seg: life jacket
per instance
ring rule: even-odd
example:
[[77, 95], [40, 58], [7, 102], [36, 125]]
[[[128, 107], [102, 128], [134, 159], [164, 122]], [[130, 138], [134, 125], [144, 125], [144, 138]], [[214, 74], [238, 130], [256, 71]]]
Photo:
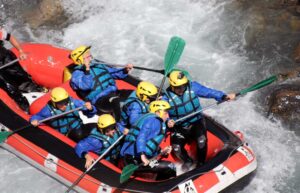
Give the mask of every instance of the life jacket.
[[[52, 120], [49, 121], [50, 125], [61, 133], [66, 135], [70, 131], [74, 129], [79, 129], [83, 124], [82, 120], [80, 118], [78, 111], [75, 111], [73, 112], [56, 119]], [[60, 114], [71, 110], [76, 108], [73, 102], [70, 99], [70, 101], [67, 105], [67, 107], [65, 111], [62, 111], [58, 109], [54, 108], [50, 100], [47, 105], [50, 110], [52, 116]]]
[[1, 39], [0, 41], [0, 66], [4, 65], [6, 61], [5, 60], [9, 53], [9, 51], [4, 47], [4, 43]]
[[[179, 96], [172, 91], [170, 87], [167, 89], [165, 94], [167, 95], [169, 100], [168, 101], [172, 108], [168, 111], [169, 113], [170, 118], [175, 120], [175, 121], [180, 118], [190, 114], [196, 111], [198, 111], [202, 109], [198, 96], [197, 97], [192, 89], [191, 91], [191, 84], [188, 84], [186, 90], [182, 96]], [[177, 124], [183, 127], [187, 127], [201, 118], [201, 114], [196, 114], [196, 115], [186, 119], [181, 122]]]
[[[81, 98], [91, 101], [96, 95], [100, 93], [104, 90], [110, 86], [114, 86], [116, 84], [115, 81], [112, 76], [106, 68], [104, 64], [95, 63], [95, 61], [92, 61], [90, 67], [90, 73], [92, 74], [94, 82], [93, 84], [93, 88], [92, 88], [88, 91], [78, 91], [78, 95], [79, 94]], [[81, 65], [76, 67], [75, 66], [75, 70], [82, 70], [83, 72], [83, 66]]]
[[[99, 155], [103, 154], [105, 150], [107, 150], [114, 142], [118, 140], [121, 135], [120, 131], [117, 129], [113, 136], [114, 137], [110, 137], [103, 134], [99, 132], [97, 128], [94, 128], [91, 132], [89, 136], [97, 139], [101, 141], [103, 146], [102, 146], [101, 150], [97, 151], [96, 153]], [[120, 150], [120, 145], [117, 145], [116, 147], [111, 150], [109, 156], [106, 156], [106, 160], [114, 160], [118, 158]]]
[[[136, 153], [136, 148], [137, 142], [136, 144], [137, 136], [139, 135], [141, 128], [143, 125], [145, 120], [151, 117], [155, 118], [159, 118], [154, 114], [152, 113], [148, 113], [139, 118], [129, 131], [129, 132], [125, 138], [125, 142], [130, 142], [130, 145], [129, 143], [128, 147], [133, 144], [135, 145], [135, 155]], [[166, 132], [166, 126], [161, 119], [157, 119], [160, 120], [160, 128], [159, 134], [146, 142], [146, 150], [145, 154], [149, 156], [152, 156], [156, 154], [159, 149], [159, 146], [161, 142], [165, 136]]]
[[136, 91], [133, 91], [128, 98], [124, 103], [123, 108], [122, 106], [121, 119], [126, 125], [126, 127], [130, 127], [130, 125], [129, 118], [130, 114], [127, 114], [127, 110], [130, 105], [135, 102], [139, 105], [140, 108], [143, 115], [147, 113], [148, 113], [148, 105], [140, 100], [136, 95]]

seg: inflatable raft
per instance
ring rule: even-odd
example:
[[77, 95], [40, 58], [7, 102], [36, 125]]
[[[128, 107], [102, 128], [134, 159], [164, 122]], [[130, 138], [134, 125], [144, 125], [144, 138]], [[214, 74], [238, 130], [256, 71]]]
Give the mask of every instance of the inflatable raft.
[[[80, 192], [89, 192], [96, 193], [103, 192], [107, 193], [114, 192], [151, 192], [155, 193], [166, 192], [182, 193], [193, 192], [218, 192], [225, 189], [251, 173], [256, 169], [257, 165], [256, 158], [252, 150], [244, 140], [240, 132], [232, 132], [209, 117], [205, 116], [208, 132], [208, 147], [206, 163], [199, 168], [195, 168], [188, 172], [181, 174], [174, 178], [162, 181], [157, 181], [140, 177], [132, 178], [125, 183], [120, 184], [119, 180], [122, 169], [112, 164], [105, 160], [101, 160], [78, 184], [74, 189]], [[56, 179], [67, 186], [71, 186], [82, 173], [86, 171], [84, 167], [85, 163], [85, 159], [78, 158], [74, 150], [75, 142], [51, 128], [44, 125], [37, 127], [30, 126], [23, 130], [9, 137], [2, 145], [2, 147], [15, 154], [43, 172]], [[57, 86], [61, 86], [68, 90], [73, 98], [79, 98], [76, 94], [70, 87], [68, 82], [63, 83], [63, 72], [66, 67], [73, 63], [68, 57], [70, 50], [60, 48], [45, 44], [36, 44], [28, 43], [23, 45], [23, 49], [29, 53], [29, 58], [21, 63], [22, 67], [28, 72], [37, 83], [50, 89]], [[1, 131], [6, 130], [13, 131], [28, 125], [30, 116], [21, 110], [17, 105], [4, 91], [0, 89], [0, 125]], [[125, 80], [117, 81], [117, 85], [123, 99], [127, 97], [131, 90], [134, 90], [140, 79], [129, 76]], [[35, 101], [30, 108], [30, 113], [36, 113], [45, 105], [50, 98], [48, 93]], [[195, 152], [195, 147], [192, 143], [188, 147], [191, 153]], [[161, 146], [169, 145], [169, 136]], [[167, 159], [171, 161], [176, 162], [175, 158], [170, 155]], [[98, 155], [91, 153], [96, 160]]]

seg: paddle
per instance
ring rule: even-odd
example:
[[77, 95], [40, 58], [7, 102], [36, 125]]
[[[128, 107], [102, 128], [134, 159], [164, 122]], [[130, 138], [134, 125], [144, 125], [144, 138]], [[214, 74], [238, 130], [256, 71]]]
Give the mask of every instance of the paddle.
[[14, 61], [9, 62], [6, 64], [0, 67], [0, 70], [9, 66], [19, 61], [18, 57], [17, 59], [13, 60]]
[[124, 135], [121, 135], [109, 148], [105, 150], [101, 156], [99, 156], [97, 160], [93, 162], [93, 164], [83, 173], [78, 177], [75, 181], [68, 189], [65, 193], [69, 193], [83, 178], [94, 166], [97, 163], [105, 156], [106, 156], [106, 155], [111, 149], [123, 139]]
[[[144, 70], [147, 71], [156, 72], [162, 74], [164, 74], [165, 70], [161, 69], [163, 70], [157, 70], [143, 67], [137, 66], [133, 66], [134, 69]], [[122, 64], [118, 64], [104, 63], [104, 62], [102, 63], [113, 67], [124, 67], [127, 65]]]
[[[12, 135], [29, 127], [33, 125], [31, 124], [29, 124], [25, 126], [20, 128], [13, 131], [6, 131], [0, 132], [0, 143], [4, 142], [6, 139]], [[38, 122], [41, 123], [57, 118], [65, 115], [79, 110], [83, 108], [83, 106], [81, 107], [79, 107], [63, 113], [49, 117], [44, 119]]]
[[159, 97], [159, 96], [161, 92], [167, 76], [172, 70], [178, 62], [185, 46], [185, 41], [179, 37], [173, 36], [175, 37], [172, 37], [169, 43], [166, 54], [165, 53], [164, 64], [164, 76], [162, 80], [161, 84], [159, 88], [157, 97]]
[[[138, 164], [140, 165], [130, 164], [128, 165], [123, 168], [120, 178], [120, 183], [123, 183], [127, 181], [130, 177], [138, 168], [143, 166], [145, 164], [143, 163]], [[164, 149], [166, 150], [162, 151], [157, 155], [153, 157], [149, 160], [149, 164], [147, 164], [151, 166], [151, 163], [155, 163], [153, 162], [156, 161], [159, 156], [164, 155], [167, 153], [168, 149]]]
[[[245, 95], [246, 93], [254, 91], [266, 86], [270, 84], [279, 79], [279, 77], [283, 76], [285, 75], [280, 74], [278, 75], [274, 75], [251, 86], [240, 91], [241, 92], [236, 93], [236, 97], [238, 96]], [[193, 116], [197, 114], [202, 112], [203, 111], [218, 105], [222, 103], [227, 101], [228, 100], [224, 100], [219, 102], [218, 102], [214, 104], [208, 106], [198, 111], [192, 113], [181, 118], [176, 120], [175, 123], [176, 123], [185, 119]]]

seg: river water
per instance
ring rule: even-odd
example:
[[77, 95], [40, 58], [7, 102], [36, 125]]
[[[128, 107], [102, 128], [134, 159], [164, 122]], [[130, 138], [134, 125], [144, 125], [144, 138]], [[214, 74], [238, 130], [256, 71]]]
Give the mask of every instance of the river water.
[[[296, 37], [300, 34], [291, 33], [288, 39], [285, 35], [289, 32], [277, 33], [271, 28], [266, 30], [266, 34], [256, 34], [255, 43], [249, 44], [248, 32], [254, 29], [256, 22], [255, 10], [249, 2], [246, 7], [238, 8], [239, 4], [233, 1], [208, 0], [149, 0], [145, 1], [137, 0], [102, 1], [90, 0], [62, 0], [69, 18], [67, 27], [61, 27], [62, 20], [50, 25], [33, 29], [22, 19], [22, 12], [32, 7], [37, 1], [2, 0], [0, 5], [2, 21], [20, 40], [48, 43], [65, 47], [72, 49], [83, 44], [92, 46], [92, 52], [95, 57], [105, 61], [119, 64], [130, 62], [140, 66], [148, 66], [158, 69], [163, 69], [162, 63], [169, 39], [175, 35], [182, 37], [186, 42], [186, 46], [178, 67], [189, 71], [193, 78], [207, 86], [228, 92], [237, 92], [278, 72], [283, 68], [282, 64], [290, 61], [288, 52]], [[258, 162], [258, 168], [251, 181], [243, 187], [228, 192], [258, 193], [267, 193], [286, 192], [297, 193], [300, 189], [300, 137], [294, 133], [298, 128], [289, 129], [276, 120], [270, 120], [265, 115], [264, 109], [258, 101], [257, 92], [253, 92], [233, 102], [226, 103], [205, 112], [232, 130], [239, 130], [243, 132], [246, 139], [255, 151]], [[64, 192], [67, 188], [1, 148], [0, 192], [23, 192], [33, 193], [48, 192]], [[139, 76], [143, 79], [159, 84], [161, 79], [161, 75], [135, 70], [134, 74]], [[202, 100], [203, 106], [213, 104], [213, 100]], [[274, 14], [277, 10], [268, 10], [267, 13]], [[294, 67], [287, 64], [288, 69]], [[254, 1], [259, 3], [268, 1]]]

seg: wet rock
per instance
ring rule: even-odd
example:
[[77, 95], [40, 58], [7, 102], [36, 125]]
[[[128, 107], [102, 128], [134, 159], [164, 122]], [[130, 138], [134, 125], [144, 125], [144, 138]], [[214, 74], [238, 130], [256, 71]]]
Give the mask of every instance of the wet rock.
[[283, 123], [290, 125], [299, 125], [300, 121], [300, 115], [299, 117], [300, 111], [300, 83], [298, 80], [297, 84], [288, 84], [282, 85], [278, 87], [270, 94], [269, 101], [269, 115], [272, 115], [277, 118], [283, 121]]
[[298, 63], [300, 62], [300, 42], [294, 51], [293, 54], [293, 60]]
[[54, 25], [52, 24], [59, 25], [65, 23], [67, 19], [61, 0], [41, 0], [37, 5], [33, 7], [24, 14], [25, 20], [28, 24], [29, 23], [32, 28], [38, 28], [39, 26], [46, 25]]

